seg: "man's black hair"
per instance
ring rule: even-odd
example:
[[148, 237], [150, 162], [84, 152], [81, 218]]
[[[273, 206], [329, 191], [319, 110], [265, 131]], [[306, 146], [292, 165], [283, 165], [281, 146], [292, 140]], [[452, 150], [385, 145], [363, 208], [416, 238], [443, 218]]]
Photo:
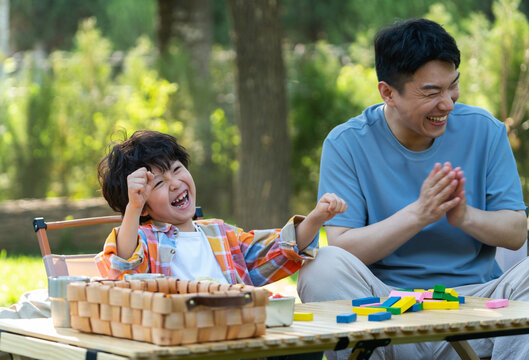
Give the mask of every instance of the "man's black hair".
[[379, 81], [384, 81], [395, 88], [401, 93], [404, 89], [404, 85], [420, 67], [433, 60], [440, 60], [454, 64], [457, 70], [460, 63], [460, 52], [453, 37], [438, 23], [424, 19], [412, 19], [399, 22], [378, 32], [374, 39], [376, 72]]

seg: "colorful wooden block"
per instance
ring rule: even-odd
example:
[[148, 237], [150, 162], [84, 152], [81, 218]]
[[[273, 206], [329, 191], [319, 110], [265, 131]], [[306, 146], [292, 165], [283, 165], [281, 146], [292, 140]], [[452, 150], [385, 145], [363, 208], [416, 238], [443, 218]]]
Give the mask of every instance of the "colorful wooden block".
[[381, 312], [370, 314], [368, 316], [368, 321], [382, 321], [391, 319], [391, 312], [387, 312], [387, 311], [385, 312]]
[[352, 306], [359, 306], [365, 304], [366, 304], [380, 303], [380, 298], [378, 297], [368, 297], [364, 298], [354, 299], [352, 301]]
[[312, 321], [313, 319], [313, 313], [307, 313], [295, 312], [294, 315], [293, 320], [296, 321]]
[[455, 309], [459, 309], [459, 302], [451, 301], [450, 302], [446, 301], [426, 301], [424, 302], [423, 303], [423, 309], [426, 310], [442, 310]]
[[369, 304], [364, 304], [359, 306], [362, 307], [368, 307], [366, 306], [375, 307], [382, 307], [382, 303], [371, 303]]
[[459, 301], [458, 297], [456, 296], [454, 296], [448, 293], [443, 294], [444, 300], [451, 301]]
[[391, 308], [400, 308], [401, 313], [403, 313], [416, 303], [415, 297], [409, 296], [405, 297], [404, 297], [393, 305]]
[[487, 308], [493, 308], [491, 309], [506, 307], [509, 305], [509, 300], [507, 299], [496, 299], [488, 301], [485, 304]]
[[397, 291], [391, 291], [389, 296], [392, 297], [408, 297], [412, 296], [414, 297], [416, 302], [422, 302], [425, 297], [426, 294], [423, 292], [415, 292]]
[[452, 288], [446, 288], [445, 291], [445, 293], [447, 293], [455, 297], [458, 297], [459, 296], [457, 292]]
[[444, 293], [446, 289], [447, 288], [443, 285], [435, 285], [434, 288], [434, 292], [440, 292]]
[[461, 304], [465, 304], [465, 297], [463, 296], [458, 296], [459, 303]]
[[423, 303], [417, 303], [413, 305], [406, 311], [409, 312], [417, 312], [423, 310]]
[[395, 304], [395, 303], [401, 299], [401, 297], [395, 296], [390, 296], [389, 298], [380, 305], [380, 307], [390, 307]]
[[337, 323], [349, 323], [353, 322], [357, 320], [357, 314], [355, 313], [345, 313], [337, 315]]
[[353, 307], [353, 312], [359, 315], [367, 315], [378, 312], [383, 312], [388, 311], [384, 308], [380, 308], [360, 307]]
[[440, 300], [444, 300], [445, 293], [444, 292], [434, 291], [432, 297], [434, 299]]

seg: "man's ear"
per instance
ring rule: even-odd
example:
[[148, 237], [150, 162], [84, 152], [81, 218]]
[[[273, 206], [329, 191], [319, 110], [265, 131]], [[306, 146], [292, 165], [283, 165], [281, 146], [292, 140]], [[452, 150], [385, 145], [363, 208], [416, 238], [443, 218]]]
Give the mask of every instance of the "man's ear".
[[394, 106], [394, 103], [393, 96], [396, 90], [390, 85], [386, 82], [381, 80], [378, 84], [378, 89], [382, 99], [388, 106]]

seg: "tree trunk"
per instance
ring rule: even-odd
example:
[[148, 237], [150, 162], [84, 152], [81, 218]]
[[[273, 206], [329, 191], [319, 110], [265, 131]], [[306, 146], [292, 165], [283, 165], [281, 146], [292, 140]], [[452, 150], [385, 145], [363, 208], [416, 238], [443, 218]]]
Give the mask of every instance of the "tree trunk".
[[289, 174], [289, 139], [287, 131], [287, 113], [285, 79], [285, 71], [282, 54], [278, 3], [274, 0], [229, 0], [229, 7], [233, 22], [232, 38], [236, 53], [237, 76], [236, 80], [238, 100], [236, 112], [241, 139], [239, 158], [239, 169], [236, 182], [235, 197], [236, 224], [245, 228], [262, 228], [279, 227], [289, 218], [289, 195], [290, 191]]

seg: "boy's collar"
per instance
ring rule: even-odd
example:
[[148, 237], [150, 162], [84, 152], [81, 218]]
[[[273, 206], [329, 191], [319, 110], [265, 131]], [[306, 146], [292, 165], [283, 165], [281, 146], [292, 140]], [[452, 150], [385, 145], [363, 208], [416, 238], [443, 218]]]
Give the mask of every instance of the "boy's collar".
[[[174, 225], [167, 223], [163, 222], [159, 222], [151, 219], [147, 222], [144, 224], [150, 226], [154, 230], [153, 231], [166, 233], [171, 231], [171, 229], [174, 229], [174, 231], [179, 231], [177, 227]], [[193, 225], [196, 231], [199, 231], [199, 227], [193, 222]]]

